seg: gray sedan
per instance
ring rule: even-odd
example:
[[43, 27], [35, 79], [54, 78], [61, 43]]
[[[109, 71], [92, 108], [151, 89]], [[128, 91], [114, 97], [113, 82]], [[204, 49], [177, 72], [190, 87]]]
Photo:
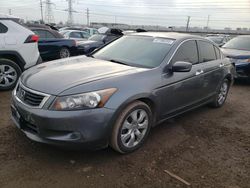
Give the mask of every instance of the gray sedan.
[[229, 88], [233, 81], [234, 68], [228, 59], [224, 58], [219, 48], [208, 40], [195, 36], [173, 33], [138, 33], [122, 37], [96, 51], [88, 57], [81, 56], [58, 60], [41, 64], [28, 70], [23, 73], [18, 84], [13, 92], [12, 99], [12, 118], [18, 128], [22, 130], [30, 140], [65, 147], [80, 147], [93, 149], [110, 146], [121, 154], [131, 152], [142, 146], [149, 134], [151, 128], [167, 119], [203, 105], [208, 104], [214, 107], [221, 107], [225, 102]]

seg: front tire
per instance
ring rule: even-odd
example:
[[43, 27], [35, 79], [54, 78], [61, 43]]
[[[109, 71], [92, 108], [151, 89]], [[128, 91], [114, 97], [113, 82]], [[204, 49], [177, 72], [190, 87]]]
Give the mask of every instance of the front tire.
[[228, 92], [230, 87], [230, 83], [228, 79], [224, 79], [218, 90], [216, 95], [213, 101], [210, 105], [215, 108], [219, 108], [223, 106], [227, 98]]
[[120, 114], [117, 119], [113, 128], [111, 137], [110, 144], [112, 148], [120, 153], [129, 153], [134, 151], [141, 147], [147, 138], [151, 128], [153, 120], [152, 112], [149, 106], [146, 104], [140, 101], [135, 101], [126, 107]]
[[14, 88], [17, 82], [19, 77], [20, 77], [21, 73], [22, 72], [20, 68], [14, 61], [7, 59], [0, 59], [0, 91], [9, 90], [10, 90]]

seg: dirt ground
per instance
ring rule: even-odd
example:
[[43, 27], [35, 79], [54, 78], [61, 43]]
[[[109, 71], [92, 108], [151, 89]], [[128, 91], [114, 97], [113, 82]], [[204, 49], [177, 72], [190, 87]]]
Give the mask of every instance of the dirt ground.
[[189, 187], [194, 187], [205, 188], [209, 187], [218, 188], [250, 188], [250, 84], [244, 83], [236, 83], [231, 90], [227, 102], [223, 108], [219, 109], [212, 109], [208, 107], [203, 107], [166, 122], [153, 129], [149, 138], [145, 145], [140, 150], [128, 155], [119, 155], [110, 148], [99, 151], [66, 151], [53, 147], [41, 144], [35, 143], [27, 139], [13, 124], [10, 119], [10, 92], [4, 92], [0, 93], [0, 188], [8, 187], [12, 188], [19, 187], [31, 188], [38, 187], [103, 187], [107, 188], [114, 187], [162, 187], [166, 188], [183, 187], [188, 187], [163, 171], [167, 170], [179, 176], [191, 184]]

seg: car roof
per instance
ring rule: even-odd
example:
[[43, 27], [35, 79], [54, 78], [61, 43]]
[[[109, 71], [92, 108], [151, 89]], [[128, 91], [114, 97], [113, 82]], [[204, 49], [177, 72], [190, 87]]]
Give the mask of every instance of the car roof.
[[204, 39], [204, 38], [199, 36], [182, 33], [172, 32], [140, 32], [138, 33], [133, 33], [129, 35], [144, 36], [154, 37], [165, 38], [169, 38], [177, 40], [187, 39], [189, 38]]
[[81, 30], [63, 30], [60, 32], [64, 31], [71, 32], [79, 32], [88, 33], [88, 32]]
[[28, 27], [29, 29], [33, 31], [34, 30], [41, 30], [45, 31], [43, 30], [50, 32], [57, 38], [64, 38], [63, 35], [62, 35], [57, 31], [49, 28], [41, 27]]
[[20, 18], [12, 15], [2, 14], [0, 14], [0, 19], [20, 19]]

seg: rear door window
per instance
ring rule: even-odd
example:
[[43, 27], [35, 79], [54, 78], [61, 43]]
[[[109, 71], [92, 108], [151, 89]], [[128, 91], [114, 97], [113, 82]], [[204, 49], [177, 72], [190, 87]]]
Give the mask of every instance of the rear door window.
[[198, 45], [199, 53], [200, 61], [201, 63], [215, 60], [217, 59], [214, 47], [214, 45], [208, 42], [204, 41], [197, 41]]
[[4, 25], [1, 23], [0, 24], [0, 33], [6, 33], [8, 30], [8, 28]]
[[49, 32], [45, 30], [33, 30], [34, 33], [38, 35], [39, 35], [40, 38], [46, 39], [51, 38], [55, 38], [55, 36]]
[[184, 43], [179, 47], [172, 60], [173, 63], [180, 61], [189, 62], [193, 64], [197, 64], [199, 62], [198, 57], [198, 53], [196, 41], [192, 40]]
[[71, 32], [70, 34], [70, 38], [83, 38], [80, 32]]

